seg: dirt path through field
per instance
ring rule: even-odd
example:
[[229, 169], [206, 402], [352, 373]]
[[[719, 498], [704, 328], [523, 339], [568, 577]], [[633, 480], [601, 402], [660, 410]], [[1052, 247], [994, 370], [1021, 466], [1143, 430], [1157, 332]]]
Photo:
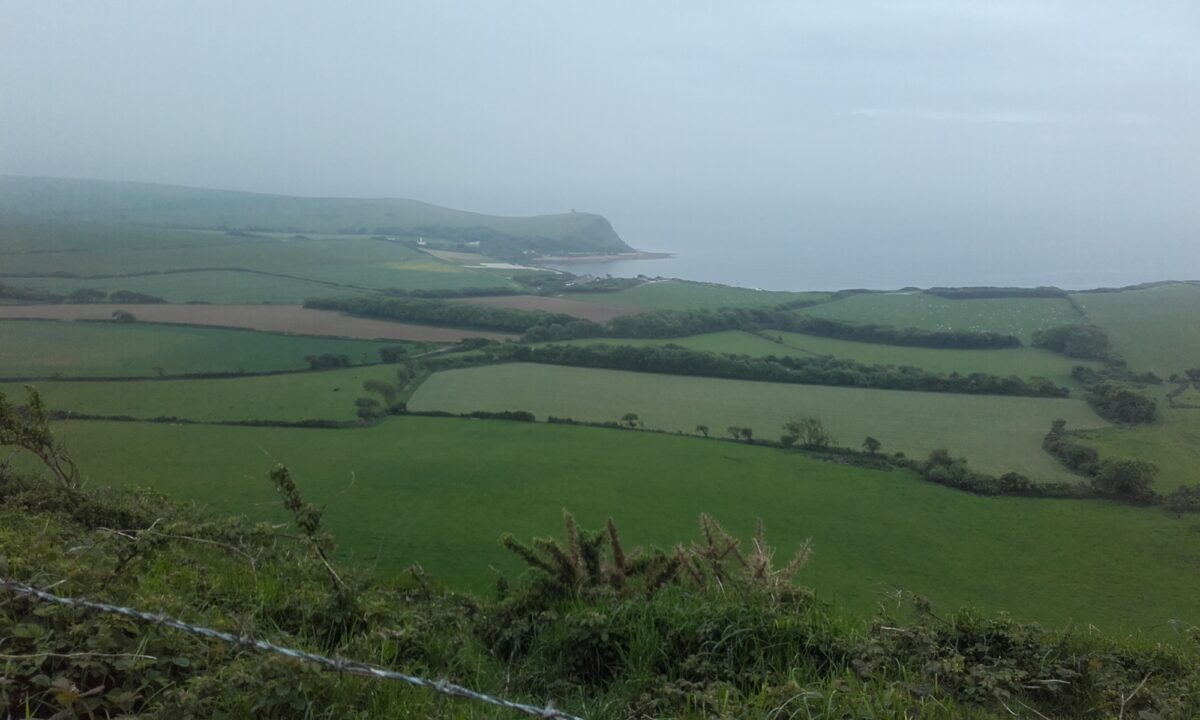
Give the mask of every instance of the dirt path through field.
[[0, 319], [105, 320], [110, 320], [114, 311], [121, 310], [131, 313], [141, 322], [183, 324], [239, 328], [288, 334], [370, 339], [455, 342], [467, 337], [484, 337], [496, 340], [515, 339], [515, 336], [499, 333], [417, 325], [348, 316], [334, 311], [309, 309], [298, 306], [271, 305], [66, 304], [0, 306]]

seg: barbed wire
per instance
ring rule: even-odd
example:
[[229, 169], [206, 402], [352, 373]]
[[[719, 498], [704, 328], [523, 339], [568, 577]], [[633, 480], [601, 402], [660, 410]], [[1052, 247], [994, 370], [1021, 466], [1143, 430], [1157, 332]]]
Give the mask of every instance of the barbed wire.
[[30, 597], [44, 602], [119, 615], [239, 646], [276, 654], [313, 663], [331, 670], [355, 675], [402, 682], [449, 696], [482, 702], [546, 720], [584, 720], [579, 717], [558, 710], [550, 703], [543, 707], [515, 702], [470, 689], [443, 679], [431, 680], [363, 662], [337, 657], [329, 657], [306, 651], [283, 647], [267, 641], [191, 624], [162, 613], [152, 613], [121, 606], [58, 595], [10, 579], [0, 578], [0, 587], [19, 596]]

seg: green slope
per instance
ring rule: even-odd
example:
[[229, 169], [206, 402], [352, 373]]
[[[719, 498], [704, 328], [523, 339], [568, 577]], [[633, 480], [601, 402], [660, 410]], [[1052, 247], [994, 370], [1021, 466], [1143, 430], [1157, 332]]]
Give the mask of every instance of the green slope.
[[324, 519], [345, 556], [392, 573], [420, 561], [435, 577], [460, 587], [490, 588], [495, 568], [511, 573], [519, 567], [496, 541], [507, 530], [522, 538], [542, 535], [558, 525], [562, 507], [571, 508], [585, 527], [599, 527], [610, 514], [618, 520], [626, 545], [663, 544], [694, 536], [697, 513], [713, 512], [735, 533], [748, 537], [758, 516], [764, 518], [771, 543], [787, 549], [811, 537], [817, 552], [800, 581], [866, 615], [896, 586], [927, 595], [941, 608], [970, 603], [1059, 626], [1069, 622], [1096, 625], [1107, 632], [1136, 627], [1166, 637], [1171, 619], [1198, 621], [1200, 547], [1195, 541], [1200, 519], [1175, 519], [1154, 510], [1087, 501], [982, 498], [925, 483], [907, 472], [880, 472], [822, 462], [791, 453], [724, 442], [628, 432], [535, 424], [409, 417], [361, 430], [311, 430], [72, 422], [59, 427], [91, 484], [142, 484], [228, 512], [275, 520], [283, 519], [277, 496], [264, 475], [274, 462], [288, 463], [307, 498], [325, 510]]
[[0, 176], [0, 214], [26, 214], [128, 222], [171, 227], [273, 231], [292, 233], [340, 233], [426, 236], [464, 242], [479, 242], [486, 253], [488, 246], [534, 250], [538, 252], [617, 252], [630, 250], [601, 215], [574, 212], [530, 217], [501, 217], [450, 209], [406, 199], [314, 198], [122, 182]]
[[66, 377], [154, 376], [160, 367], [165, 375], [246, 371], [251, 372], [304, 369], [307, 365], [304, 356], [326, 354], [347, 355], [352, 362], [378, 362], [381, 347], [406, 345], [400, 342], [381, 342], [293, 336], [230, 329], [164, 325], [44, 321], [34, 320], [1, 320], [0, 325], [0, 377], [43, 377], [57, 374]]

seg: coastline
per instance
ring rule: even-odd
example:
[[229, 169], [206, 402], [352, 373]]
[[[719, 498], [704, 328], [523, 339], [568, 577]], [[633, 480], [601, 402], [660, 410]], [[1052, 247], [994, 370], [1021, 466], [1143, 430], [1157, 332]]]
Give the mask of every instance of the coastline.
[[540, 256], [533, 258], [532, 262], [558, 263], [562, 264], [573, 263], [595, 263], [634, 260], [665, 259], [676, 257], [677, 253], [642, 251], [636, 251], [628, 253], [560, 256]]

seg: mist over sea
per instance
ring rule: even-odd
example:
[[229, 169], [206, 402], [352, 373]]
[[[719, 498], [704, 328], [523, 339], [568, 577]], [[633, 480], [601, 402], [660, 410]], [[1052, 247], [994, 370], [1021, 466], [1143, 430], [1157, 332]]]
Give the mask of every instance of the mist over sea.
[[1045, 224], [998, 222], [993, 218], [980, 218], [978, 224], [954, 223], [954, 227], [880, 227], [868, 221], [841, 227], [724, 230], [716, 224], [677, 231], [664, 222], [655, 233], [622, 233], [629, 243], [641, 250], [676, 253], [670, 258], [558, 264], [547, 265], [578, 274], [667, 277], [773, 290], [833, 290], [855, 288], [891, 290], [907, 287], [964, 286], [1055, 286], [1072, 290], [1124, 286], [1155, 281], [1200, 279], [1200, 239], [1186, 227], [1147, 223], [1140, 227], [1132, 223], [1106, 226], [1093, 222], [1070, 228], [1068, 218]]

